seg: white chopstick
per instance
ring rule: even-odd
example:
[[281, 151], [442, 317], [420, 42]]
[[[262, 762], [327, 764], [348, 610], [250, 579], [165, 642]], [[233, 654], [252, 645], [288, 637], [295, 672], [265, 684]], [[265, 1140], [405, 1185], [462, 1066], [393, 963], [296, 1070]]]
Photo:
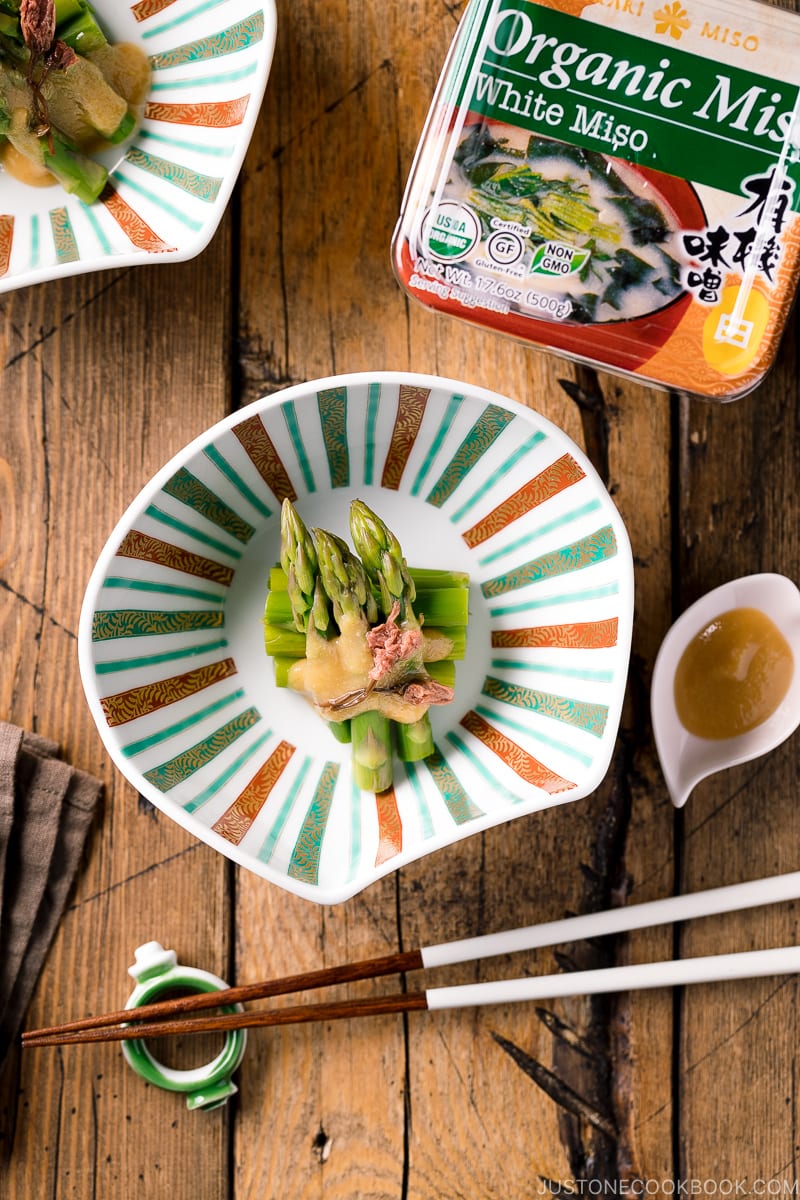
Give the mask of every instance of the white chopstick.
[[631, 965], [527, 978], [434, 988], [424, 991], [428, 1009], [432, 1010], [502, 1004], [646, 989], [770, 976], [780, 976], [800, 972], [800, 947], [791, 946], [761, 950]]
[[425, 968], [446, 965], [584, 939], [592, 938], [759, 906], [800, 897], [800, 871], [789, 873], [618, 908], [421, 948], [422, 963]]
[[789, 947], [633, 965], [562, 974], [427, 989], [422, 992], [404, 992], [345, 1001], [252, 1011], [229, 1012], [216, 1016], [172, 1019], [68, 1030], [54, 1029], [33, 1034], [22, 1044], [27, 1048], [101, 1041], [117, 1041], [312, 1022], [320, 1022], [416, 1011], [433, 1011], [555, 999], [560, 997], [615, 992], [791, 974], [800, 971], [800, 947]]
[[484, 983], [431, 988], [425, 991], [344, 1002], [186, 1019], [186, 1014], [219, 1005], [267, 997], [406, 971], [430, 968], [659, 925], [797, 898], [800, 894], [800, 871], [776, 876], [442, 944], [237, 987], [144, 1006], [136, 1011], [137, 1024], [131, 1027], [129, 1010], [94, 1016], [23, 1034], [23, 1046], [50, 1045], [93, 1040], [119, 1040], [137, 1035], [164, 1036], [170, 1033], [275, 1025], [301, 1021], [328, 1020], [426, 1008], [437, 1009], [476, 1006], [753, 977], [790, 974], [800, 970], [800, 947], [790, 947], [657, 962]]

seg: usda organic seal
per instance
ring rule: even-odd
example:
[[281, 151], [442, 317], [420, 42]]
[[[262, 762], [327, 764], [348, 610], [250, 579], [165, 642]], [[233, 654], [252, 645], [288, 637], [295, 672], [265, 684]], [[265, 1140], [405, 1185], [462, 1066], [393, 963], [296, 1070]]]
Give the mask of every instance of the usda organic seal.
[[466, 257], [477, 243], [480, 235], [480, 224], [472, 209], [466, 205], [453, 201], [445, 201], [427, 211], [422, 226], [422, 242], [426, 250], [433, 258], [448, 262], [458, 261]]

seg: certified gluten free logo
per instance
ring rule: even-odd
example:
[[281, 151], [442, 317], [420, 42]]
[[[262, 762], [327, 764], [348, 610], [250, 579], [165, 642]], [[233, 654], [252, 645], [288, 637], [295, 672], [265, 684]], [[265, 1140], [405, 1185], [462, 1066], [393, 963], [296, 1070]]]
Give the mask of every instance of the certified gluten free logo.
[[441, 261], [452, 262], [458, 261], [466, 257], [478, 242], [480, 235], [480, 224], [475, 214], [467, 205], [454, 201], [443, 201], [428, 210], [423, 221], [421, 232], [423, 245], [432, 257]]
[[525, 249], [525, 242], [519, 234], [502, 229], [499, 229], [488, 238], [486, 244], [486, 250], [491, 260], [499, 266], [511, 266], [517, 263], [522, 259]]

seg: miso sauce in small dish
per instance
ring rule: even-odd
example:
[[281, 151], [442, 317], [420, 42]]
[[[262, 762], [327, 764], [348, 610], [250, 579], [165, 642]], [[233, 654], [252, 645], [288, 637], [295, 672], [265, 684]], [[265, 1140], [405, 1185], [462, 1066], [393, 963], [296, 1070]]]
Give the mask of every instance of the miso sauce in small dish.
[[672, 802], [680, 808], [698, 782], [708, 775], [767, 753], [788, 738], [800, 723], [800, 592], [788, 578], [777, 574], [757, 574], [734, 580], [706, 594], [686, 611], [670, 629], [657, 656], [652, 680], [651, 711], [656, 747]]
[[795, 67], [800, 44], [799, 16], [757, 0], [688, 0], [680, 5], [611, 4], [602, 0], [470, 0], [458, 27], [413, 164], [393, 242], [393, 265], [400, 284], [422, 304], [563, 355], [661, 387], [714, 400], [734, 400], [756, 387], [773, 361], [800, 272], [800, 94]]

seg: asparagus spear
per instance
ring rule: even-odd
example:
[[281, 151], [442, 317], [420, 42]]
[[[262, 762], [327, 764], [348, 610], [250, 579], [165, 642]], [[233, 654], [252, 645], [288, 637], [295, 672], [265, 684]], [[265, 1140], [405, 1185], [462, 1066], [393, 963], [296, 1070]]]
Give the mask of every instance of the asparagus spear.
[[97, 66], [86, 58], [76, 55], [75, 60], [63, 68], [48, 73], [42, 84], [42, 90], [55, 124], [59, 123], [59, 115], [62, 104], [74, 108], [76, 104], [83, 119], [89, 127], [107, 141], [117, 144], [129, 135], [135, 124], [135, 117], [131, 114], [127, 101], [110, 86]]
[[[274, 655], [281, 651], [283, 655], [290, 656], [289, 664], [306, 655], [309, 635], [327, 636], [334, 632], [329, 596], [325, 589], [314, 540], [288, 497], [283, 503], [281, 513], [281, 561], [287, 584], [287, 596], [291, 605], [287, 617], [291, 617], [293, 627], [281, 630], [271, 623], [267, 611], [265, 625], [265, 645], [268, 653]], [[338, 741], [347, 742], [351, 740], [351, 725], [349, 721], [327, 722]], [[282, 673], [288, 683], [288, 664]], [[267, 609], [271, 600], [267, 597]]]
[[370, 710], [351, 718], [352, 765], [354, 782], [362, 790], [379, 793], [391, 787], [393, 776], [391, 722], [378, 710]]
[[[422, 629], [413, 608], [416, 590], [398, 539], [382, 520], [362, 500], [353, 500], [350, 511], [350, 528], [354, 544], [368, 574], [378, 588], [382, 610], [387, 620], [397, 611], [400, 625], [408, 629]], [[396, 723], [399, 757], [415, 762], [432, 754], [435, 748], [430, 720], [427, 712], [414, 722]], [[415, 671], [419, 678], [426, 678], [422, 647], [416, 657], [407, 664], [409, 671]]]
[[366, 630], [376, 622], [378, 617], [377, 606], [362, 562], [353, 555], [344, 540], [322, 529], [314, 529], [313, 536], [316, 547], [321, 581], [326, 594], [331, 602], [334, 618], [341, 629], [343, 617], [349, 615], [362, 621]]
[[401, 622], [418, 625], [413, 608], [416, 589], [410, 574], [398, 540], [381, 519], [362, 500], [353, 500], [350, 511], [350, 527], [354, 545], [370, 578], [377, 587], [384, 616], [388, 618], [396, 602], [399, 606], [399, 618]]
[[83, 203], [90, 204], [97, 200], [106, 184], [108, 173], [103, 165], [74, 149], [58, 130], [52, 129], [50, 135], [51, 147], [47, 140], [27, 131], [14, 132], [13, 120], [4, 134], [16, 150], [38, 166], [42, 166], [52, 173], [66, 191], [77, 196]]
[[[419, 597], [424, 593], [434, 594], [440, 591], [468, 590], [469, 585], [469, 575], [463, 572], [432, 568], [424, 568], [409, 566], [408, 571]], [[276, 565], [270, 570], [268, 583], [271, 590], [277, 592], [284, 592], [288, 589], [286, 575], [281, 566]]]
[[[313, 534], [317, 552], [320, 576], [325, 591], [330, 600], [334, 617], [340, 629], [351, 629], [354, 623], [360, 625], [365, 635], [378, 618], [377, 607], [362, 563], [353, 555], [343, 540], [325, 530], [315, 529]], [[379, 711], [369, 710], [355, 715], [350, 719], [353, 777], [356, 784], [361, 790], [380, 792], [390, 787], [393, 775], [391, 721]]]
[[108, 171], [102, 164], [74, 149], [67, 139], [58, 130], [52, 129], [52, 151], [46, 143], [43, 147], [43, 164], [56, 177], [63, 188], [70, 194], [74, 194], [85, 204], [89, 205], [95, 202], [104, 190], [108, 177]]
[[[417, 589], [415, 607], [425, 619], [427, 623], [442, 629], [463, 627], [467, 625], [469, 596], [468, 589], [460, 587], [452, 588], [444, 587], [439, 589], [427, 587], [424, 591]], [[293, 621], [291, 602], [287, 591], [270, 589], [266, 607], [266, 619], [275, 624], [281, 624]]]
[[56, 5], [57, 26], [56, 31], [57, 37], [64, 42], [79, 54], [87, 54], [106, 45], [107, 39], [104, 32], [98, 23], [95, 15], [89, 4], [78, 0], [65, 0], [61, 4], [57, 0]]
[[[384, 680], [413, 683], [428, 679], [452, 688], [455, 658], [464, 655], [468, 598], [467, 575], [433, 569], [410, 572], [398, 541], [382, 520], [360, 500], [351, 505], [351, 534], [361, 557], [354, 555], [344, 540], [320, 528], [309, 533], [290, 501], [286, 500], [281, 513], [281, 566], [270, 571], [270, 587], [265, 608], [265, 646], [274, 659], [276, 684], [286, 687], [293, 662], [309, 654], [319, 633], [368, 634], [383, 613], [391, 639], [391, 625], [423, 633], [413, 654], [403, 653]], [[333, 731], [340, 741], [351, 740], [354, 780], [360, 789], [379, 792], [392, 785], [392, 727], [397, 737], [400, 758], [417, 762], [435, 751], [428, 713], [415, 722], [393, 722], [376, 707], [338, 723]], [[416, 578], [424, 585], [419, 598], [433, 617], [449, 627], [438, 631], [426, 626], [424, 634], [415, 610]], [[365, 700], [374, 684], [370, 682], [341, 698], [344, 712]], [[438, 660], [429, 674], [425, 659]], [[314, 617], [316, 607], [323, 613], [321, 621]]]
[[437, 568], [422, 568], [408, 567], [409, 573], [417, 591], [426, 589], [453, 588], [457, 587], [467, 589], [470, 581], [468, 573]]
[[[97, 20], [95, 13], [87, 0], [55, 0], [55, 39], [63, 41], [78, 53], [86, 53], [107, 44], [107, 39]], [[0, 31], [16, 39], [20, 44], [24, 43], [20, 20], [20, 0], [0, 0]]]
[[346, 721], [328, 722], [327, 724], [337, 741], [344, 744], [351, 743], [352, 739], [351, 720], [344, 720]]
[[395, 728], [398, 757], [403, 761], [421, 761], [434, 753], [435, 747], [432, 728], [429, 716], [426, 712], [414, 722], [395, 722]]
[[430, 720], [426, 714], [414, 722], [395, 722], [395, 733], [398, 758], [404, 762], [417, 762], [429, 757], [436, 750]]
[[264, 643], [266, 652], [270, 657], [290, 658], [294, 661], [304, 657], [306, 647], [305, 634], [299, 632], [295, 629], [264, 622]]
[[314, 627], [323, 634], [329, 630], [330, 616], [324, 592], [318, 585], [319, 575], [317, 555], [312, 537], [290, 500], [285, 497], [281, 510], [281, 528], [280, 561], [287, 578], [287, 585], [295, 629], [304, 635], [311, 620]]
[[54, 0], [54, 4], [56, 19], [56, 30], [67, 21], [81, 14], [87, 6], [86, 0]]
[[[74, 60], [67, 65], [42, 72], [38, 86], [52, 116], [52, 122], [57, 128], [60, 119], [73, 118], [76, 107], [87, 127], [108, 141], [117, 143], [129, 135], [135, 123], [135, 118], [130, 111], [126, 100], [111, 87], [97, 65], [76, 54]], [[38, 74], [32, 76], [32, 67], [35, 61], [28, 47], [13, 37], [5, 36], [0, 28], [0, 57], [7, 72], [17, 71], [24, 87], [28, 87], [29, 79], [38, 78]]]

